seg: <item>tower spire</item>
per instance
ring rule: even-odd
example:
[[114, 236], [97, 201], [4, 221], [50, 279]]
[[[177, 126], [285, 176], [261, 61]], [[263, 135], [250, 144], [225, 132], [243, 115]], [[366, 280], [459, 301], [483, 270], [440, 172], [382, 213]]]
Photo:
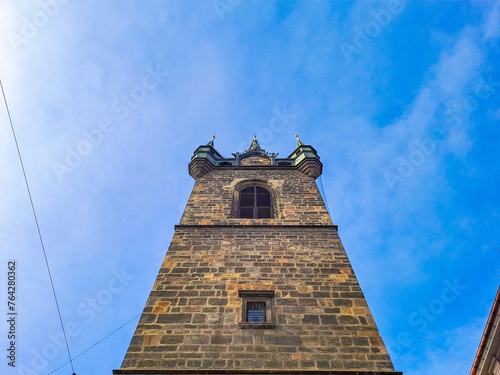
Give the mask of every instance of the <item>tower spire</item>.
[[295, 136], [297, 140], [297, 147], [304, 146], [304, 144], [300, 139], [298, 135], [299, 134], [295, 134]]
[[214, 141], [216, 137], [214, 132], [214, 136], [213, 134], [212, 138], [207, 145], [208, 146], [215, 147], [214, 145]]
[[260, 150], [262, 150], [256, 138], [256, 136], [254, 133], [253, 139], [249, 148], [247, 151]]

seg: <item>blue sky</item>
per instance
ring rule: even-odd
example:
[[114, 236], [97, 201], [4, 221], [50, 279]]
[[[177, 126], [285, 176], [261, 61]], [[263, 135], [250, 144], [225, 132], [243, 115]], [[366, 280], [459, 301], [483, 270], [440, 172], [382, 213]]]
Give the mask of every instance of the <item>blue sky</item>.
[[[294, 133], [316, 148], [324, 165], [322, 181], [331, 214], [395, 366], [406, 374], [468, 374], [500, 280], [499, 183], [500, 1], [147, 1], [41, 0], [3, 2], [0, 17], [0, 76], [6, 91], [64, 319], [69, 327], [69, 343], [73, 356], [86, 352], [74, 360], [76, 374], [109, 374], [120, 365], [138, 319], [100, 341], [142, 311], [194, 182], [186, 170], [193, 151], [216, 133], [216, 149], [226, 156], [246, 148], [255, 132], [262, 147], [286, 157], [295, 147]], [[5, 357], [0, 364], [3, 374], [68, 374], [67, 355], [60, 341], [60, 325], [5, 107], [0, 110], [0, 219], [1, 289], [6, 300], [6, 260], [15, 259], [18, 264], [18, 332], [16, 369], [9, 368]], [[5, 318], [0, 334], [3, 347], [7, 346]]]

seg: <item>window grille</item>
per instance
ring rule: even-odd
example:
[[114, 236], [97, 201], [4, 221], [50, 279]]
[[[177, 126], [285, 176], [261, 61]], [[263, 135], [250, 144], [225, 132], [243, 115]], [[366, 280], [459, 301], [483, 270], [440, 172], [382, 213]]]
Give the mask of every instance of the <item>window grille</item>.
[[264, 301], [251, 301], [247, 303], [247, 322], [255, 322], [264, 323], [266, 320], [266, 302]]

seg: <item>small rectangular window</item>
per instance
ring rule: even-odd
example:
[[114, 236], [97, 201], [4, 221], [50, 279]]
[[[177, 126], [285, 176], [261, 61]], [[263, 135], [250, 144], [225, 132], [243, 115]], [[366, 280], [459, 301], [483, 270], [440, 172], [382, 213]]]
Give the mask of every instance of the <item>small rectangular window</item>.
[[250, 290], [239, 290], [239, 295], [242, 299], [242, 316], [240, 324], [240, 328], [261, 328], [266, 329], [275, 327], [273, 309], [273, 303], [274, 291]]

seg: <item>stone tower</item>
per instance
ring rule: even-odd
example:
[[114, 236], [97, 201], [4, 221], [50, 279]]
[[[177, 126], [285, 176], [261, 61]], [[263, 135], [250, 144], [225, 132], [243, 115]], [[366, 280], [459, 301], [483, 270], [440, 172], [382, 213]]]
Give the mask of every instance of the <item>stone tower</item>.
[[224, 158], [214, 147], [214, 140], [196, 149], [189, 165], [189, 172], [196, 182], [180, 222], [175, 228], [175, 233], [120, 369], [113, 374], [311, 374], [352, 375], [403, 374], [395, 371], [341, 242], [315, 182], [322, 172], [322, 165], [314, 147], [303, 144], [297, 137], [297, 148], [286, 158], [277, 158], [277, 154], [264, 152], [255, 138], [247, 151], [233, 154], [234, 158]]

